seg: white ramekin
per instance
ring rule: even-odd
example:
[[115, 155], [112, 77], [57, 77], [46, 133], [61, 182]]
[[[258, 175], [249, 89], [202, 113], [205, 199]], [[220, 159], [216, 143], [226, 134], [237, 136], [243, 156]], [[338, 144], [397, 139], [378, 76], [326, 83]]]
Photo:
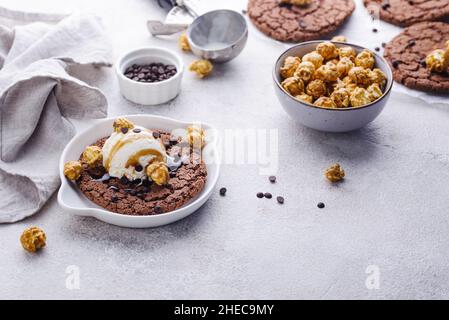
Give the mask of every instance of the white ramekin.
[[[180, 57], [175, 52], [162, 48], [146, 47], [135, 49], [130, 51], [119, 58], [116, 64], [116, 71], [122, 95], [127, 99], [135, 103], [145, 105], [155, 105], [164, 103], [169, 101], [176, 97], [180, 92], [184, 66]], [[164, 81], [151, 83], [144, 83], [135, 81], [128, 78], [124, 75], [125, 70], [130, 66], [134, 64], [148, 64], [151, 63], [161, 63], [174, 65], [178, 72], [172, 77]]]

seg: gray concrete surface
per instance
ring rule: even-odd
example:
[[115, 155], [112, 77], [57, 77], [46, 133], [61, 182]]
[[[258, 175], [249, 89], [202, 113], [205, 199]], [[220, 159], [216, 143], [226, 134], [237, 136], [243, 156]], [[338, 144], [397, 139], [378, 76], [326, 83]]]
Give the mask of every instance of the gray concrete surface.
[[[157, 229], [137, 230], [119, 228], [91, 219], [70, 216], [59, 207], [54, 197], [40, 213], [19, 223], [0, 226], [0, 298], [137, 299], [245, 298], [298, 299], [308, 298], [329, 299], [362, 298], [449, 298], [448, 186], [449, 176], [449, 110], [443, 106], [431, 105], [394, 93], [385, 111], [376, 121], [360, 131], [346, 134], [327, 134], [313, 131], [296, 124], [286, 116], [274, 96], [271, 80], [271, 67], [284, 46], [266, 39], [251, 27], [248, 46], [239, 58], [226, 65], [218, 66], [210, 79], [201, 81], [186, 73], [182, 94], [167, 105], [148, 107], [134, 105], [121, 98], [112, 70], [101, 71], [102, 81], [98, 85], [105, 91], [110, 103], [110, 114], [149, 113], [191, 120], [198, 119], [212, 123], [221, 129], [277, 129], [280, 137], [278, 183], [271, 186], [265, 176], [259, 174], [258, 166], [250, 164], [224, 164], [218, 187], [227, 186], [227, 197], [220, 197], [217, 191], [202, 209], [190, 217], [171, 225]], [[159, 45], [176, 49], [176, 38], [154, 39], [145, 30], [145, 18], [163, 16], [152, 0], [109, 1], [1, 0], [0, 4], [17, 9], [54, 12], [76, 9], [93, 11], [103, 16], [118, 55], [130, 48], [145, 45]], [[19, 236], [28, 225], [38, 225], [46, 231], [49, 245], [37, 255], [29, 255], [20, 247]], [[323, 179], [323, 169], [338, 160], [347, 171], [347, 180], [339, 186], [331, 186]], [[286, 202], [282, 207], [273, 200], [260, 200], [255, 197], [257, 191], [266, 191], [285, 196]], [[379, 272], [379, 289], [369, 289], [366, 285], [370, 265]], [[79, 289], [67, 289], [74, 272], [67, 266], [76, 266], [80, 273]], [[320, 201], [326, 202], [326, 208], [320, 211], [315, 205]], [[231, 1], [243, 9], [246, 1]], [[186, 63], [194, 59], [191, 55], [182, 55]], [[371, 30], [368, 22], [359, 30]], [[366, 14], [359, 5], [358, 14]]]

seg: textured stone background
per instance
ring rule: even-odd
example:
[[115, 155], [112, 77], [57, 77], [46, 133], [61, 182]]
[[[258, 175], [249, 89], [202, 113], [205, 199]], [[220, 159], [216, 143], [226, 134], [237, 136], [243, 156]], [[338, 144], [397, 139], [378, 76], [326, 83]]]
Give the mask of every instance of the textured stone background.
[[[0, 248], [0, 298], [100, 298], [104, 299], [127, 298], [183, 299], [188, 298], [364, 298], [449, 298], [448, 188], [449, 172], [449, 110], [445, 106], [430, 105], [394, 92], [385, 111], [376, 121], [360, 131], [346, 134], [327, 134], [313, 131], [296, 124], [286, 116], [274, 96], [271, 79], [272, 64], [286, 46], [268, 40], [251, 26], [248, 46], [239, 58], [226, 65], [218, 66], [210, 79], [201, 81], [186, 73], [182, 94], [169, 104], [155, 107], [136, 106], [121, 98], [112, 69], [101, 71], [102, 82], [98, 84], [105, 92], [110, 102], [110, 115], [145, 113], [164, 115], [182, 119], [207, 121], [221, 129], [236, 128], [278, 129], [280, 138], [278, 184], [270, 185], [255, 165], [224, 165], [219, 185], [229, 188], [225, 199], [216, 192], [203, 208], [193, 215], [172, 225], [156, 229], [134, 230], [114, 227], [90, 218], [73, 217], [62, 211], [54, 197], [42, 211], [33, 217], [13, 225], [0, 225], [2, 244]], [[17, 9], [54, 12], [76, 9], [95, 12], [103, 17], [110, 32], [117, 56], [134, 46], [157, 45], [176, 49], [176, 38], [154, 39], [146, 33], [146, 18], [164, 16], [153, 0], [72, 0], [63, 2], [54, 0], [1, 0], [0, 4]], [[29, 255], [21, 249], [18, 239], [22, 230], [28, 225], [38, 225], [48, 233], [48, 247], [37, 255]], [[374, 35], [369, 17], [358, 1], [357, 16], [366, 22], [357, 26], [354, 19], [345, 27], [360, 30], [359, 42], [372, 47], [380, 44], [382, 33]], [[336, 187], [330, 186], [322, 176], [323, 169], [335, 161], [341, 162], [347, 172], [347, 181]], [[79, 290], [66, 290], [66, 268], [70, 265], [80, 266], [81, 286]], [[375, 264], [380, 269], [380, 289], [367, 290], [365, 268]], [[258, 200], [255, 196], [256, 191], [268, 191], [285, 196], [286, 202], [282, 207], [273, 200]], [[245, 1], [230, 1], [239, 10], [245, 7]], [[326, 209], [315, 208], [318, 201], [326, 202]], [[194, 59], [191, 55], [182, 55], [186, 63]]]

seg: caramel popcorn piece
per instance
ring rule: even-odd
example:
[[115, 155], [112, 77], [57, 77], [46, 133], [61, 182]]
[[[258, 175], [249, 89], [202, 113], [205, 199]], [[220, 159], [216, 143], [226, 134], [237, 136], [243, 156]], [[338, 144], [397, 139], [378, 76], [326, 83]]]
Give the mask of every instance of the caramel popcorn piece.
[[336, 58], [340, 55], [339, 54], [337, 47], [331, 42], [327, 41], [321, 43], [317, 45], [316, 50], [316, 52], [320, 55], [326, 60], [328, 60]]
[[191, 50], [190, 44], [189, 44], [187, 36], [185, 32], [180, 35], [178, 43], [181, 50], [183, 51], [190, 52]]
[[345, 36], [341, 35], [333, 37], [331, 41], [336, 42], [347, 42], [347, 38]]
[[366, 86], [370, 85], [372, 81], [370, 75], [370, 70], [368, 70], [362, 67], [354, 67], [349, 71], [348, 76], [351, 80], [353, 82], [357, 84], [362, 86]]
[[285, 60], [284, 64], [280, 71], [282, 78], [284, 79], [292, 77], [297, 69], [301, 62], [301, 59], [298, 57], [288, 56]]
[[310, 81], [312, 77], [315, 72], [315, 66], [312, 62], [308, 61], [304, 61], [299, 64], [299, 65], [296, 71], [295, 72], [294, 76], [302, 80], [306, 83]]
[[337, 64], [337, 69], [338, 75], [339, 77], [343, 77], [347, 76], [350, 70], [355, 67], [355, 65], [353, 61], [349, 58], [347, 57], [343, 57]]
[[387, 82], [387, 78], [383, 71], [378, 68], [374, 68], [370, 73], [371, 82], [373, 83], [377, 83], [378, 84], [380, 88], [384, 88], [384, 87]]
[[331, 63], [329, 64], [323, 65], [315, 71], [314, 76], [315, 79], [317, 79], [321, 80], [325, 82], [333, 82], [337, 81], [338, 77], [338, 73], [336, 64]]
[[42, 248], [46, 245], [46, 236], [44, 232], [44, 231], [37, 227], [30, 227], [26, 229], [25, 229], [22, 234], [20, 238], [20, 241], [24, 249], [29, 252], [34, 253], [38, 250]]
[[315, 101], [314, 104], [316, 106], [324, 108], [337, 108], [336, 104], [334, 102], [331, 98], [327, 97], [321, 97]]
[[308, 103], [313, 104], [313, 97], [307, 94], [304, 93], [295, 97], [296, 99], [301, 101], [304, 102]]
[[348, 58], [353, 61], [355, 61], [356, 56], [356, 52], [355, 49], [349, 46], [347, 46], [339, 48], [339, 55], [340, 59], [347, 58]]
[[365, 49], [357, 55], [355, 59], [355, 63], [357, 67], [361, 67], [367, 69], [371, 69], [374, 67], [375, 61], [373, 54], [369, 51], [370, 50]]
[[125, 134], [130, 130], [134, 128], [134, 124], [132, 122], [125, 118], [118, 118], [114, 121], [113, 125], [114, 131], [118, 133], [120, 133], [120, 132]]
[[330, 182], [334, 183], [339, 182], [343, 180], [345, 176], [345, 172], [338, 163], [336, 163], [328, 168], [325, 172], [325, 176]]
[[206, 77], [212, 72], [213, 68], [213, 66], [211, 62], [207, 60], [196, 60], [191, 63], [189, 67], [189, 70], [196, 73], [198, 77], [202, 78]]
[[337, 108], [345, 108], [350, 106], [350, 95], [351, 95], [348, 89], [344, 88], [339, 88], [333, 91], [330, 97], [335, 104]]
[[354, 107], [360, 107], [368, 104], [372, 102], [372, 98], [370, 93], [365, 89], [363, 88], [357, 87], [352, 93], [350, 99], [351, 105]]
[[299, 95], [304, 92], [304, 84], [302, 80], [296, 77], [291, 77], [286, 79], [281, 83], [281, 84], [284, 89], [293, 96], [295, 96]]
[[327, 88], [325, 84], [322, 80], [313, 80], [308, 84], [306, 89], [306, 93], [311, 96], [315, 99], [317, 99], [321, 97], [326, 95], [327, 91]]
[[378, 100], [381, 96], [382, 98], [383, 93], [379, 86], [380, 85], [376, 83], [372, 83], [367, 89], [367, 90], [371, 97], [371, 102]]
[[425, 62], [428, 69], [432, 72], [436, 72], [440, 73], [444, 72], [448, 69], [449, 63], [449, 57], [446, 56], [446, 52], [444, 50], [438, 49], [433, 51], [426, 57], [426, 58]]
[[308, 61], [314, 64], [316, 70], [317, 69], [323, 64], [324, 58], [319, 54], [315, 51], [313, 51], [303, 56], [302, 61]]
[[187, 129], [187, 139], [190, 145], [191, 146], [195, 149], [201, 149], [204, 147], [205, 143], [205, 135], [204, 131], [200, 126], [194, 125], [193, 126], [189, 126]]
[[102, 150], [100, 147], [96, 146], [88, 146], [85, 150], [82, 155], [81, 160], [85, 163], [90, 167], [95, 167], [99, 164], [101, 164], [103, 159]]
[[64, 174], [69, 180], [76, 181], [80, 176], [82, 172], [83, 168], [81, 162], [77, 161], [70, 161], [64, 164]]
[[167, 167], [165, 163], [161, 162], [154, 162], [149, 165], [146, 170], [147, 175], [152, 181], [158, 185], [166, 185], [169, 179], [169, 172]]

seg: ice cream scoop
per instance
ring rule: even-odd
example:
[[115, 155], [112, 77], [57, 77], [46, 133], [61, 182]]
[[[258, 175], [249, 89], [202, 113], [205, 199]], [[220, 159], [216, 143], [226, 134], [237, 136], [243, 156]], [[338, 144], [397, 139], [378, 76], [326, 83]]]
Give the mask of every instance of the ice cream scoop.
[[145, 168], [152, 162], [156, 161], [166, 163], [167, 159], [166, 150], [160, 140], [156, 139], [151, 131], [141, 127], [136, 126], [132, 130], [114, 131], [106, 141], [102, 149], [103, 157], [103, 166], [108, 171], [109, 176], [119, 178], [125, 177], [130, 180], [143, 179], [147, 177]]

